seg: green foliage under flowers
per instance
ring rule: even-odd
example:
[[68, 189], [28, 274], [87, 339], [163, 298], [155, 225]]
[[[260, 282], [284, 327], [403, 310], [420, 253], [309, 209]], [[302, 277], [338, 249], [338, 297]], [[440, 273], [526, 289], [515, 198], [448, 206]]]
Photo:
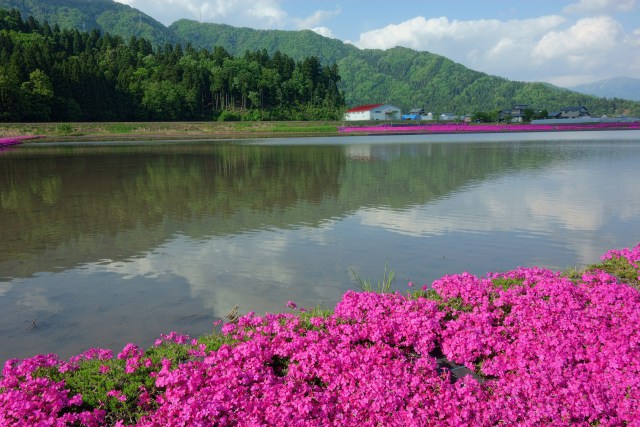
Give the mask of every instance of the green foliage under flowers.
[[[117, 359], [105, 360], [94, 360], [80, 362], [78, 369], [61, 373], [55, 368], [41, 369], [37, 374], [41, 376], [46, 376], [57, 381], [64, 381], [70, 395], [81, 394], [83, 399], [83, 403], [79, 410], [98, 408], [104, 409], [113, 421], [121, 419], [128, 423], [134, 423], [143, 413], [137, 402], [137, 397], [141, 386], [155, 395], [157, 391], [154, 382], [154, 378], [150, 377], [151, 369], [140, 369], [133, 373], [129, 374], [125, 372], [125, 361]], [[127, 400], [121, 401], [108, 395], [110, 390], [119, 390]], [[105, 373], [101, 372], [101, 368], [105, 370]]]
[[307, 330], [315, 330], [322, 329], [313, 325], [310, 320], [313, 318], [321, 318], [325, 319], [330, 317], [333, 313], [333, 310], [328, 309], [320, 307], [315, 307], [311, 309], [306, 311], [301, 311], [298, 315], [300, 319], [300, 326]]
[[228, 336], [220, 333], [212, 333], [201, 337], [197, 340], [199, 344], [205, 344], [205, 351], [217, 351], [221, 346], [226, 344], [229, 345], [234, 344], [235, 340]]
[[[189, 352], [195, 347], [167, 341], [146, 350], [140, 359], [149, 361], [132, 372], [126, 372], [126, 360], [115, 358], [102, 360], [94, 359], [77, 361], [77, 369], [72, 369], [62, 373], [56, 368], [42, 368], [37, 371], [36, 376], [47, 377], [55, 381], [64, 381], [71, 396], [78, 394], [82, 395], [83, 404], [76, 410], [80, 411], [101, 408], [107, 412], [107, 419], [113, 423], [117, 420], [123, 420], [127, 423], [134, 423], [150, 409], [154, 407], [155, 398], [160, 392], [155, 385], [155, 379], [151, 372], [157, 372], [164, 359], [170, 360], [173, 367], [185, 362], [194, 358]], [[196, 343], [205, 345], [205, 352], [218, 350], [223, 344], [233, 344], [235, 340], [218, 332], [200, 337]], [[144, 389], [150, 398], [148, 405], [139, 405], [139, 397]], [[114, 390], [121, 392], [122, 400], [107, 394]]]
[[601, 270], [619, 278], [622, 282], [626, 283], [636, 288], [640, 288], [639, 272], [638, 269], [631, 265], [627, 259], [623, 257], [616, 258], [606, 259], [601, 262], [603, 263], [591, 265], [587, 268], [588, 271]]
[[523, 284], [523, 279], [517, 278], [493, 278], [492, 281], [495, 287], [500, 288], [503, 290], [507, 290], [512, 288], [516, 286], [519, 286]]

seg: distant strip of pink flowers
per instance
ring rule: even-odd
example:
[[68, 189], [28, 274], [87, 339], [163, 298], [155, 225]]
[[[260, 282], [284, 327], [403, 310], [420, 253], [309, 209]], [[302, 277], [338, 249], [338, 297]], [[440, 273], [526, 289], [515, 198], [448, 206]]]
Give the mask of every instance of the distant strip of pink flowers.
[[[607, 426], [640, 425], [640, 292], [602, 271], [589, 272], [576, 279], [545, 269], [532, 267], [478, 277], [467, 273], [445, 276], [431, 284], [430, 299], [418, 291], [406, 295], [348, 291], [329, 317], [304, 317], [291, 313], [257, 316], [251, 313], [223, 326], [223, 332], [237, 341], [207, 354], [200, 344], [174, 332], [161, 337], [156, 346], [168, 342], [188, 347], [192, 358], [180, 364], [165, 359], [155, 366], [140, 348], [130, 343], [117, 356], [131, 376], [149, 369], [158, 393], [152, 397], [145, 387], [128, 396], [116, 383], [106, 396], [120, 403], [133, 402], [145, 412], [133, 425], [147, 427], [174, 426], [484, 426], [509, 425], [534, 426]], [[114, 357], [109, 350], [92, 349], [65, 362], [50, 354], [6, 362], [0, 380], [0, 425], [33, 425], [124, 426], [129, 424], [108, 416], [104, 407], [86, 408], [81, 394], [70, 395], [64, 383], [34, 374], [40, 367], [67, 372], [87, 360], [97, 360], [101, 375], [110, 373], [99, 365]], [[640, 244], [632, 249], [612, 250], [603, 255], [603, 260], [617, 258], [637, 268], [640, 257]], [[297, 311], [295, 302], [286, 304]]]
[[11, 145], [18, 144], [26, 140], [39, 138], [39, 136], [28, 135], [24, 135], [22, 136], [18, 136], [6, 137], [0, 138], [0, 147], [5, 146]]
[[372, 126], [343, 126], [338, 128], [339, 133], [389, 134], [414, 134], [431, 133], [435, 134], [446, 133], [493, 133], [516, 132], [542, 132], [565, 131], [598, 130], [611, 130], [615, 129], [636, 130], [640, 130], [640, 122], [625, 122], [615, 123], [607, 122], [602, 123], [560, 124], [470, 124], [466, 123], [452, 124], [446, 124], [442, 123], [406, 125], [388, 124], [384, 124]]

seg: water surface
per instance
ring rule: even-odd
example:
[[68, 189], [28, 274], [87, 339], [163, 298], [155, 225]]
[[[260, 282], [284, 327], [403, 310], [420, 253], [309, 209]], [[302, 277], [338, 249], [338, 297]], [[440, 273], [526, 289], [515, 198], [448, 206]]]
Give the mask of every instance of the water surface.
[[0, 360], [52, 352], [66, 358], [94, 345], [119, 350], [129, 341], [147, 347], [160, 334], [175, 330], [195, 336], [213, 330], [212, 323], [238, 304], [240, 312], [280, 312], [289, 299], [303, 306], [332, 306], [346, 290], [355, 288], [352, 271], [375, 282], [381, 278], [386, 263], [398, 276], [396, 288], [404, 292], [409, 280], [421, 285], [444, 275], [468, 271], [476, 274], [534, 265], [557, 269], [594, 263], [606, 249], [634, 246], [640, 239], [640, 132], [634, 131], [553, 134], [495, 135], [433, 135], [319, 138], [230, 142], [208, 141], [169, 143], [50, 145], [26, 144], [0, 152]]

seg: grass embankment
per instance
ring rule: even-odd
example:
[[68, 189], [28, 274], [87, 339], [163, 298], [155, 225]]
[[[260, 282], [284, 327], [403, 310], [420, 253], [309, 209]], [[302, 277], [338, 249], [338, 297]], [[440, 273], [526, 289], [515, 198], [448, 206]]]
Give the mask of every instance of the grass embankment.
[[276, 122], [134, 122], [88, 123], [81, 122], [69, 123], [30, 123], [0, 124], [0, 137], [23, 135], [39, 135], [43, 136], [37, 141], [48, 142], [118, 140], [136, 140], [141, 139], [152, 140], [223, 139], [250, 138], [267, 138], [309, 136], [337, 136], [340, 122], [306, 121]]
[[143, 350], [130, 343], [114, 358], [110, 350], [92, 349], [64, 363], [51, 354], [7, 362], [0, 383], [0, 425], [164, 426], [179, 425], [290, 425], [310, 426], [539, 425], [638, 425], [640, 418], [640, 332], [636, 329], [640, 316], [640, 244], [634, 248], [606, 252], [600, 264], [562, 274], [539, 268], [523, 268], [478, 278], [466, 273], [444, 277], [405, 295], [390, 292], [394, 274], [386, 269], [376, 288], [369, 280], [355, 279], [363, 292], [347, 292], [334, 310], [302, 311], [292, 302], [286, 303], [295, 313], [234, 318], [219, 332], [193, 341], [174, 333], [161, 337], [151, 349]]

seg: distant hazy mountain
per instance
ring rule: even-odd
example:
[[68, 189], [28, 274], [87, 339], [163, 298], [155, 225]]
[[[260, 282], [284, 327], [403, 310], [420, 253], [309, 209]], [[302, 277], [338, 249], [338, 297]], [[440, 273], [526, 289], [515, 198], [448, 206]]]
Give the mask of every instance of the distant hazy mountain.
[[[121, 36], [127, 41], [132, 35], [144, 37], [155, 45], [171, 42], [191, 43], [194, 47], [212, 50], [216, 46], [221, 46], [234, 56], [243, 56], [246, 51], [264, 50], [270, 55], [279, 50], [297, 61], [315, 55], [323, 65], [338, 64], [341, 79], [340, 86], [348, 106], [376, 103], [389, 103], [397, 105], [404, 110], [420, 107], [433, 112], [450, 112], [461, 114], [510, 108], [518, 104], [528, 104], [534, 109], [556, 110], [565, 106], [582, 105], [595, 114], [617, 114], [640, 115], [640, 103], [620, 100], [607, 100], [542, 83], [517, 82], [475, 71], [440, 55], [399, 47], [386, 50], [362, 49], [335, 39], [325, 37], [308, 30], [299, 31], [259, 30], [185, 20], [179, 20], [167, 28], [152, 18], [131, 7], [109, 0], [0, 0], [0, 8], [18, 8], [25, 19], [30, 15], [40, 21], [66, 28], [89, 29], [96, 28]], [[626, 97], [640, 92], [626, 89]]]
[[73, 28], [83, 31], [89, 31], [95, 28], [101, 30], [102, 33], [108, 32], [113, 35], [119, 35], [127, 41], [131, 36], [143, 37], [155, 45], [167, 43], [175, 43], [181, 41], [176, 35], [162, 24], [151, 17], [129, 6], [110, 0], [0, 0], [0, 8], [19, 10], [24, 20], [31, 16], [42, 23], [47, 21], [52, 28], [56, 24], [61, 28]]
[[572, 90], [583, 93], [600, 97], [627, 99], [636, 101], [640, 101], [640, 79], [628, 77], [616, 77], [612, 78], [590, 83], [571, 87]]

